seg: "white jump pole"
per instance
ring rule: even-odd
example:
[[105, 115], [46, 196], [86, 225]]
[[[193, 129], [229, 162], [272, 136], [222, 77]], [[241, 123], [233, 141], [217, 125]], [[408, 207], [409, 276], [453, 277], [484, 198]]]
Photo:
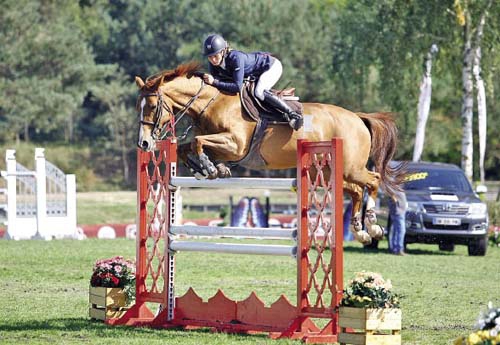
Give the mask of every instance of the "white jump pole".
[[179, 251], [214, 252], [222, 253], [243, 254], [263, 255], [286, 256], [296, 257], [297, 251], [297, 246], [277, 245], [267, 245], [245, 244], [223, 243], [196, 242], [178, 241], [174, 240], [170, 242], [170, 249], [176, 252]]
[[176, 235], [201, 236], [230, 237], [259, 238], [295, 239], [297, 238], [297, 229], [282, 229], [260, 228], [221, 227], [211, 226], [185, 225], [180, 226], [170, 226], [170, 233]]
[[208, 180], [198, 180], [193, 177], [181, 177], [173, 176], [170, 181], [170, 185], [177, 187], [216, 188], [221, 188], [226, 189], [233, 188], [256, 189], [279, 189], [284, 190], [291, 189], [296, 187], [296, 179], [290, 178], [232, 178]]

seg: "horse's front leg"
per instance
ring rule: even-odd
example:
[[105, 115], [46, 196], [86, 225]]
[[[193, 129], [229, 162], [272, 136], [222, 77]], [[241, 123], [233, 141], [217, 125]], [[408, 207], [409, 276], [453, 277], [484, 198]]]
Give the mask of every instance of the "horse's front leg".
[[220, 134], [201, 135], [195, 137], [192, 144], [193, 146], [193, 150], [196, 154], [199, 161], [204, 178], [213, 179], [218, 177], [223, 178], [230, 177], [231, 175], [230, 169], [223, 163], [215, 165], [204, 151], [209, 152], [212, 157], [216, 159], [225, 161], [238, 160], [243, 157], [243, 149], [240, 149], [241, 145], [234, 137], [232, 133], [218, 133]]

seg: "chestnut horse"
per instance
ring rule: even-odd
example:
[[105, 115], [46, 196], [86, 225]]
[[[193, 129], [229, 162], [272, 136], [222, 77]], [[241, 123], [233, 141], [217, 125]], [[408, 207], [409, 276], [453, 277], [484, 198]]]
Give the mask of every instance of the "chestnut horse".
[[[297, 139], [301, 138], [311, 141], [327, 141], [334, 137], [343, 138], [344, 190], [351, 196], [353, 203], [353, 216], [351, 220], [351, 230], [358, 241], [367, 244], [371, 242], [371, 237], [379, 238], [383, 237], [383, 230], [376, 222], [374, 208], [379, 186], [382, 182], [389, 195], [398, 188], [404, 173], [400, 167], [393, 168], [388, 165], [396, 150], [397, 140], [397, 129], [393, 120], [388, 114], [380, 113], [365, 114], [352, 112], [334, 105], [314, 103], [304, 103], [304, 114], [311, 117], [312, 126], [306, 131], [306, 124], [296, 132], [286, 125], [270, 125], [265, 131], [257, 153], [259, 159], [240, 165], [254, 169], [283, 169], [296, 167], [296, 157]], [[195, 63], [188, 63], [178, 66], [175, 70], [165, 71], [148, 78], [145, 82], [139, 77], [135, 79], [139, 92], [137, 103], [137, 110], [140, 114], [140, 122], [138, 146], [145, 151], [152, 151], [155, 147], [155, 141], [164, 137], [175, 122], [185, 115], [191, 118], [195, 128], [195, 134], [190, 150], [195, 155], [195, 159], [180, 152], [179, 156], [196, 172], [196, 178], [230, 177], [230, 170], [222, 163], [215, 165], [212, 161], [221, 162], [237, 162], [243, 159], [248, 152], [256, 123], [247, 116], [241, 105], [239, 96], [221, 93], [214, 87], [205, 84], [200, 77], [199, 65]], [[366, 232], [362, 230], [361, 211], [364, 187], [369, 191], [365, 218]], [[370, 156], [376, 171], [369, 171], [366, 166]]]

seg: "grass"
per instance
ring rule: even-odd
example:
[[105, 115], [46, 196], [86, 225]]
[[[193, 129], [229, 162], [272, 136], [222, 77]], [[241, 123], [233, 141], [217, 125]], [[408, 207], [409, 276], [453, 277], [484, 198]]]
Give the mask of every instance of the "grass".
[[[134, 223], [136, 215], [137, 196], [135, 191], [126, 191], [122, 192], [95, 192], [77, 193], [77, 224], [83, 224], [127, 223]], [[188, 188], [182, 190], [183, 200], [183, 204], [200, 205], [212, 205], [217, 204], [229, 206], [229, 197], [233, 196], [233, 202], [236, 203], [244, 196], [251, 196], [258, 197], [263, 205], [264, 203], [266, 190], [256, 189], [243, 191], [239, 190], [232, 190], [216, 189], [211, 193], [207, 193], [205, 189]], [[282, 203], [292, 203], [296, 202], [296, 194], [292, 192], [282, 191], [272, 191], [270, 194], [271, 202]], [[191, 211], [183, 214], [186, 219], [205, 218], [217, 218], [220, 214], [217, 212], [207, 213]]]
[[[297, 341], [273, 341], [262, 335], [252, 336], [218, 334], [204, 330], [184, 332], [179, 330], [156, 330], [144, 328], [111, 327], [88, 319], [88, 283], [95, 260], [116, 255], [135, 257], [135, 242], [127, 239], [105, 240], [90, 239], [82, 241], [0, 241], [0, 344], [105, 344], [301, 344]], [[500, 249], [490, 247], [485, 257], [468, 257], [465, 246], [457, 246], [454, 253], [438, 252], [437, 246], [409, 245], [410, 256], [398, 257], [386, 254], [384, 240], [379, 251], [367, 252], [357, 243], [345, 243], [344, 277], [345, 282], [360, 270], [380, 272], [386, 278], [391, 279], [397, 292], [402, 294], [403, 326], [403, 344], [448, 344], [455, 338], [471, 331], [480, 310], [490, 301], [500, 306], [500, 297], [498, 293]], [[295, 300], [295, 272], [293, 260], [283, 257], [239, 256], [219, 254], [181, 254], [177, 258], [176, 291], [180, 295], [191, 285], [205, 299], [212, 296], [220, 286], [230, 298], [242, 300], [253, 290], [269, 305], [283, 292], [291, 301]]]

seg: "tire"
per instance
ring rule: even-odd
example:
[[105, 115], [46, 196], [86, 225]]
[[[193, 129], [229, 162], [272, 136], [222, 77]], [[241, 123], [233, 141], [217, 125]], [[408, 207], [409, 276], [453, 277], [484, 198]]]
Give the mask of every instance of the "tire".
[[486, 237], [481, 237], [483, 238], [474, 239], [469, 242], [468, 247], [468, 255], [471, 256], [485, 256], [487, 249], [487, 241]]
[[455, 247], [454, 243], [444, 242], [443, 243], [439, 243], [439, 249], [442, 251], [453, 252], [455, 248]]

